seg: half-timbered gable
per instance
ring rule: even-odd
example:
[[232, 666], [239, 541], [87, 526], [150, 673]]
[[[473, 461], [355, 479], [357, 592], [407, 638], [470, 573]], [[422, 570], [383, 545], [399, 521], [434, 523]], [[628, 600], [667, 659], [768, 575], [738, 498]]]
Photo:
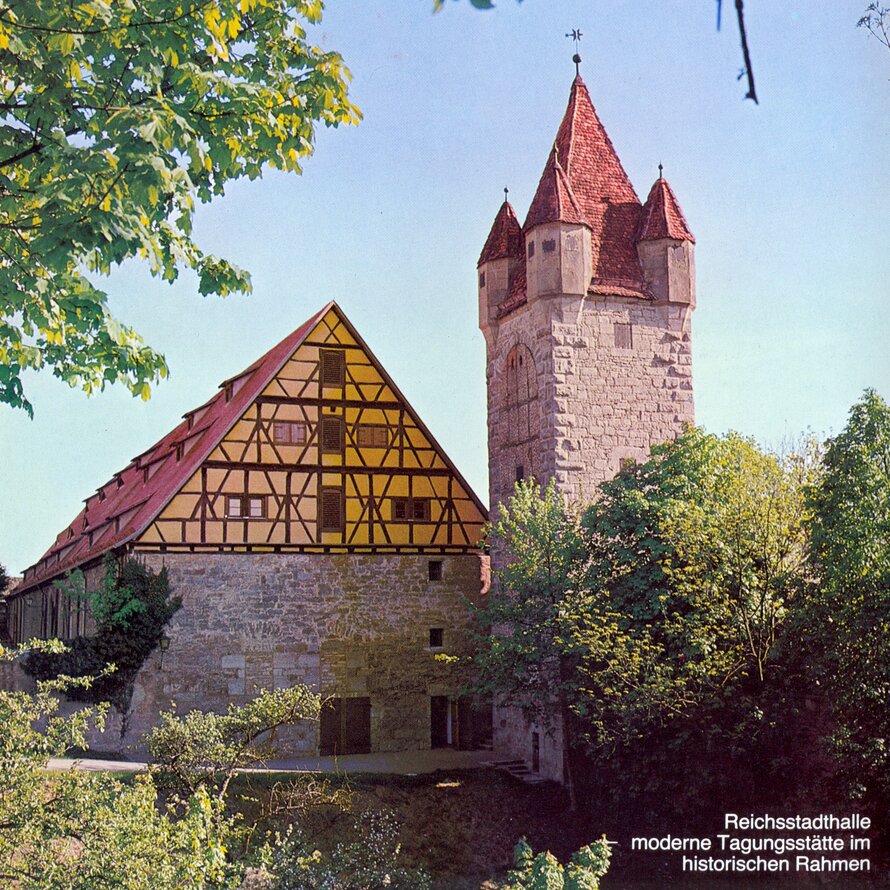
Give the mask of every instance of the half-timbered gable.
[[479, 545], [486, 510], [337, 305], [332, 302], [243, 372], [224, 381], [216, 394], [88, 498], [82, 511], [26, 576], [10, 607], [14, 636], [72, 637], [90, 630], [85, 610], [52, 583], [72, 569], [82, 567], [93, 584], [105, 553], [134, 555], [153, 568], [167, 567], [172, 589], [184, 604], [169, 626], [169, 649], [139, 672], [131, 710], [121, 722], [121, 744], [134, 742], [165, 706], [217, 708], [248, 699], [257, 689], [306, 682], [333, 698], [319, 731], [304, 728], [289, 740], [295, 750], [394, 750], [479, 742], [480, 725], [467, 702], [457, 703], [460, 679], [436, 653], [470, 654], [472, 621], [466, 601], [480, 597], [488, 573]]
[[[138, 549], [203, 550], [222, 548], [250, 551], [293, 549], [311, 552], [466, 552], [477, 547], [485, 515], [482, 506], [340, 310], [332, 304], [308, 333], [294, 352], [140, 537]], [[234, 397], [247, 372], [221, 385]], [[200, 413], [191, 422], [200, 428]]]

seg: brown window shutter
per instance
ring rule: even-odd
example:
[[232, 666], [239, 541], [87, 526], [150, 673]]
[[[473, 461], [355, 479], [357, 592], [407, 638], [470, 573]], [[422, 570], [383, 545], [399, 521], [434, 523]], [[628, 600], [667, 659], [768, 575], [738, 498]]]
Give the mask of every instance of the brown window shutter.
[[331, 453], [342, 454], [344, 449], [344, 428], [342, 418], [327, 416], [321, 419], [321, 449], [323, 453]]
[[345, 383], [345, 354], [343, 350], [332, 350], [320, 349], [321, 375], [321, 382], [323, 386], [343, 387]]
[[319, 519], [321, 532], [340, 531], [344, 530], [344, 494], [342, 488], [325, 487], [321, 489]]

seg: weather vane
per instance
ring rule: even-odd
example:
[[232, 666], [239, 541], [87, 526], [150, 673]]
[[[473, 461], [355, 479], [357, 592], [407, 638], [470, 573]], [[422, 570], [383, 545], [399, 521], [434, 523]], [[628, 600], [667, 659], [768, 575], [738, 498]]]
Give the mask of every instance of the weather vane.
[[573, 56], [573, 61], [576, 66], [576, 75], [580, 74], [580, 67], [581, 58], [579, 52], [579, 44], [583, 35], [580, 29], [573, 29], [565, 35], [567, 38], [571, 38], [574, 42], [575, 48], [575, 53]]

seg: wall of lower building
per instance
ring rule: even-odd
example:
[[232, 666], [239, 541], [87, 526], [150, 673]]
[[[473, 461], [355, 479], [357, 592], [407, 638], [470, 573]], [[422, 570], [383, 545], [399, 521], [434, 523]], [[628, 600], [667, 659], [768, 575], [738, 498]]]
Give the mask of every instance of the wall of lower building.
[[[519, 709], [500, 705], [493, 708], [493, 747], [496, 758], [503, 760], [521, 760], [529, 770], [548, 780], [562, 783], [564, 778], [562, 726], [560, 720], [555, 717], [546, 725], [528, 719]], [[535, 735], [537, 735], [537, 764], [535, 760]]]
[[[467, 601], [480, 598], [488, 570], [483, 556], [474, 555], [432, 557], [425, 555], [269, 554], [144, 554], [140, 557], [153, 570], [167, 566], [171, 589], [184, 603], [168, 627], [169, 649], [155, 654], [138, 676], [120, 744], [132, 744], [155, 724], [159, 712], [174, 703], [180, 714], [194, 708], [217, 710], [249, 701], [260, 690], [304, 683], [326, 696], [370, 698], [371, 709], [371, 751], [395, 751], [430, 747], [430, 696], [458, 696], [464, 681], [461, 667], [436, 658], [442, 652], [460, 657], [470, 654], [472, 617]], [[318, 743], [318, 724], [312, 723], [279, 731], [280, 756], [315, 753]], [[443, 629], [443, 649], [430, 648], [430, 628]], [[442, 580], [430, 580], [429, 563], [432, 558], [442, 562]]]

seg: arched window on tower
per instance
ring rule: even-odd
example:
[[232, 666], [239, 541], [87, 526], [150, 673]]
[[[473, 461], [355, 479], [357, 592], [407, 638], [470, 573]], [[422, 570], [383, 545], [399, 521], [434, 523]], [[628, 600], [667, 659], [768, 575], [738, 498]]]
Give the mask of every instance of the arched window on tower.
[[[537, 374], [532, 354], [528, 347], [520, 343], [512, 348], [507, 357], [504, 387], [503, 409], [505, 413], [506, 426], [505, 445], [514, 446], [525, 444], [536, 439], [539, 431]], [[524, 476], [533, 475], [534, 468], [524, 465]], [[524, 456], [527, 449], [519, 449]]]

